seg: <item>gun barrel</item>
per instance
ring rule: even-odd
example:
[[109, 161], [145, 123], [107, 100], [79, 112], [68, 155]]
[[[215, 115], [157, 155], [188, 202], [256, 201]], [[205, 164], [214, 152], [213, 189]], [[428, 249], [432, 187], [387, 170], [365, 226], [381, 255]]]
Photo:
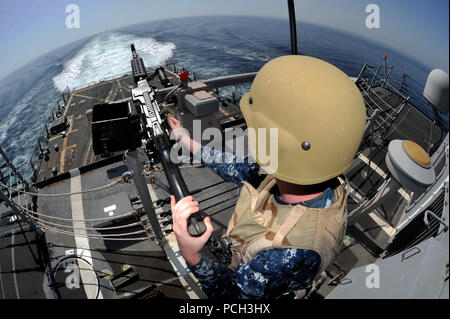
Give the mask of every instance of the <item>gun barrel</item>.
[[134, 44], [131, 44], [131, 49], [133, 56], [131, 60], [131, 65], [134, 81], [136, 85], [140, 80], [147, 79], [148, 75], [142, 58], [138, 55], [135, 49]]

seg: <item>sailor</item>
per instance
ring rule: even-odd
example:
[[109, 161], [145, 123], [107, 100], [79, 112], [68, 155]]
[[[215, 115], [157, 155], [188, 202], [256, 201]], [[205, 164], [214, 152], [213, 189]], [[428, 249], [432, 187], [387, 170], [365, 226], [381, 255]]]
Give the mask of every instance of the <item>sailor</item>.
[[183, 256], [192, 272], [202, 284], [202, 288], [209, 298], [278, 298], [286, 294], [310, 287], [315, 277], [328, 266], [339, 252], [345, 234], [347, 214], [347, 194], [342, 185], [345, 181], [340, 177], [350, 166], [361, 142], [365, 126], [366, 115], [363, 97], [351, 79], [335, 66], [316, 58], [296, 55], [279, 57], [268, 62], [257, 74], [249, 92], [242, 97], [240, 106], [249, 129], [255, 129], [256, 146], [260, 137], [257, 128], [278, 128], [278, 169], [261, 180], [260, 169], [264, 164], [254, 147], [250, 147], [250, 153], [255, 162], [248, 157], [243, 159], [234, 154], [220, 152], [194, 141], [186, 134], [178, 120], [169, 117], [169, 123], [178, 140], [193, 153], [201, 152], [202, 162], [226, 180], [243, 186], [225, 235], [232, 239], [233, 261], [229, 267], [224, 267], [200, 253], [213, 230], [209, 216], [204, 221], [208, 229], [201, 237], [191, 237], [187, 230], [187, 218], [199, 210], [199, 204], [189, 195], [176, 203], [172, 195], [173, 229]]

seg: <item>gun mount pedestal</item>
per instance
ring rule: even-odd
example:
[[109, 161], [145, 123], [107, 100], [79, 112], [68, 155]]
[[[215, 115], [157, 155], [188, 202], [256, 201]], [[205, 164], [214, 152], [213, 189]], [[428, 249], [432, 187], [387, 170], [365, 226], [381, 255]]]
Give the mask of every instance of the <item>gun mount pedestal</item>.
[[150, 223], [152, 229], [157, 241], [160, 246], [163, 244], [164, 236], [161, 229], [152, 201], [145, 178], [143, 174], [143, 164], [139, 161], [138, 150], [134, 150], [126, 154], [126, 163], [130, 172], [134, 173], [133, 175], [133, 179], [141, 200], [146, 214]]

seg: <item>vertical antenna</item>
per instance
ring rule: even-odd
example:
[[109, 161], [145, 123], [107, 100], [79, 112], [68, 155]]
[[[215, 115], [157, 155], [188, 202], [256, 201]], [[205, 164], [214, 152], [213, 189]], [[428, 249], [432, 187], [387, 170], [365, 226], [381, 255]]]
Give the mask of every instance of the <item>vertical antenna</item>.
[[291, 45], [291, 53], [292, 55], [296, 55], [298, 54], [297, 45], [297, 39], [296, 24], [295, 11], [294, 0], [287, 0], [288, 4], [289, 14], [290, 27]]

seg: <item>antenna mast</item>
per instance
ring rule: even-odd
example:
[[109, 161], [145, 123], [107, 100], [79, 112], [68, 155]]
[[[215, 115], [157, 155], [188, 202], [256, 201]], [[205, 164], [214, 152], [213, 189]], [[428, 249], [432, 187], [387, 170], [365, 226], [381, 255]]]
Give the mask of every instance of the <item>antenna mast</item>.
[[295, 15], [295, 9], [294, 0], [287, 0], [288, 4], [289, 14], [290, 27], [291, 45], [291, 53], [292, 55], [296, 55], [298, 54], [297, 43], [296, 20]]

